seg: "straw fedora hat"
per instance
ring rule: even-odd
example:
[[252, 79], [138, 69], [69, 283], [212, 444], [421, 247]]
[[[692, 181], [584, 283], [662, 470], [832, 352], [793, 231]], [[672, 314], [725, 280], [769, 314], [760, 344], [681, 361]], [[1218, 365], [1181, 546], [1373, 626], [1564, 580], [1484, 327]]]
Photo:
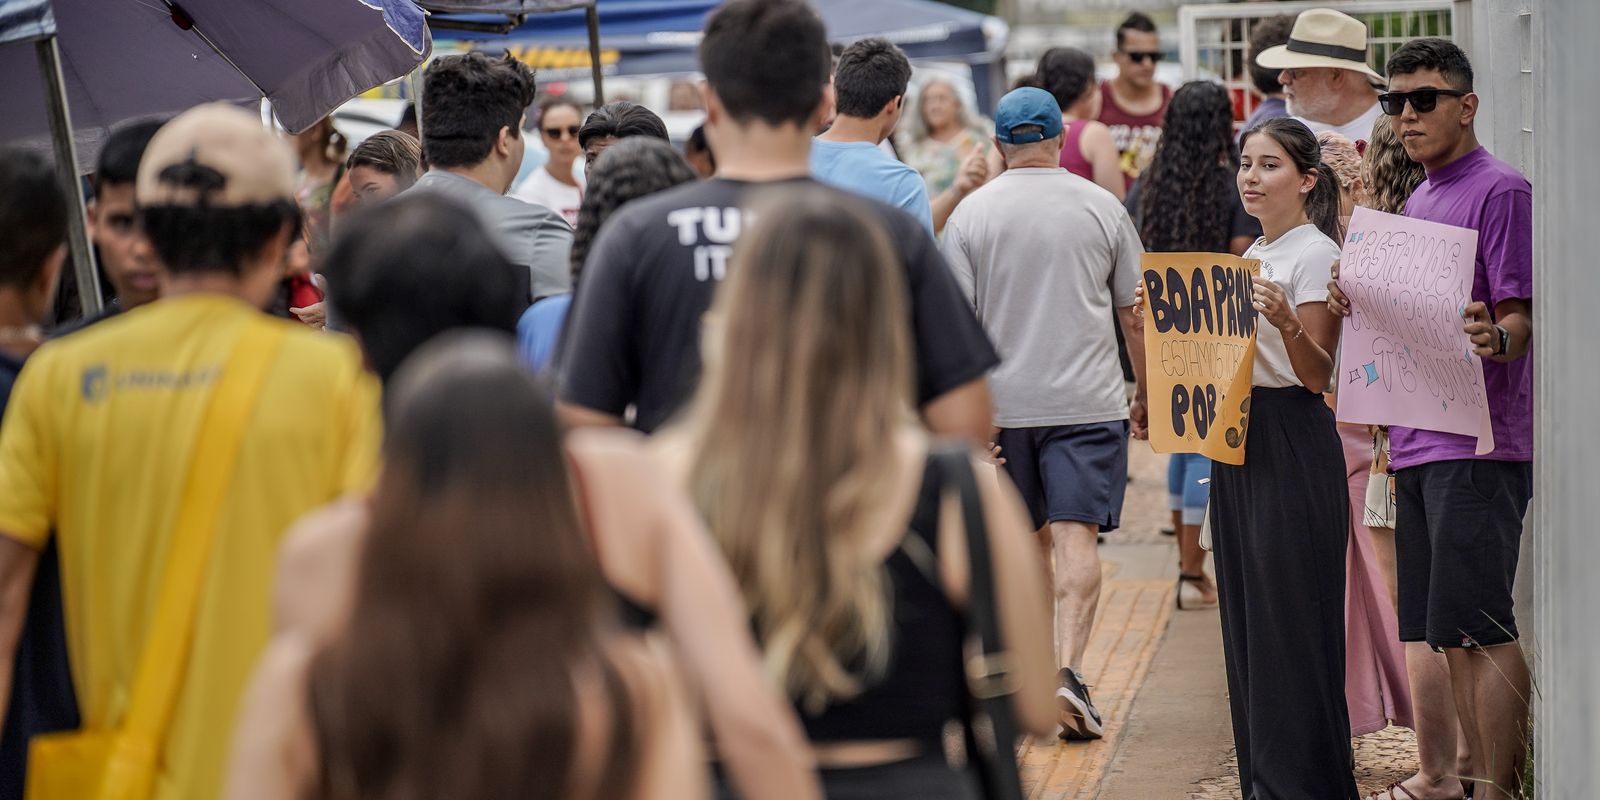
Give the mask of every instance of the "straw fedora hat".
[[1387, 81], [1367, 65], [1367, 29], [1363, 22], [1333, 9], [1320, 8], [1304, 11], [1297, 17], [1287, 44], [1268, 48], [1255, 56], [1257, 66], [1269, 69], [1328, 68], [1356, 71], [1383, 85]]

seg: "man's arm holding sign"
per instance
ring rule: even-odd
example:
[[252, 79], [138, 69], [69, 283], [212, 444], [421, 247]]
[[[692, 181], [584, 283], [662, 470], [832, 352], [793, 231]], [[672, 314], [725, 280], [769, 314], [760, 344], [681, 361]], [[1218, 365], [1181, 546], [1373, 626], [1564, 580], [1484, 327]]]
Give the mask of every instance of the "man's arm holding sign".
[[[1465, 322], [1463, 329], [1471, 341], [1476, 355], [1503, 363], [1514, 361], [1526, 355], [1531, 344], [1532, 330], [1532, 304], [1530, 300], [1514, 298], [1496, 303], [1492, 319], [1485, 303], [1475, 301], [1466, 306], [1462, 315]], [[1351, 314], [1351, 304], [1339, 284], [1339, 263], [1335, 262], [1328, 288], [1327, 311], [1335, 321]]]
[[1142, 284], [1135, 289], [1141, 294], [1135, 305], [1117, 309], [1117, 317], [1123, 331], [1129, 357], [1135, 376], [1135, 393], [1130, 409], [1130, 426], [1133, 437], [1142, 440], [1148, 438], [1148, 386], [1146, 378], [1146, 361], [1142, 320]]
[[1532, 329], [1532, 312], [1531, 301], [1522, 299], [1507, 299], [1496, 303], [1492, 320], [1485, 302], [1474, 302], [1466, 306], [1462, 316], [1467, 322], [1464, 328], [1473, 345], [1475, 355], [1503, 363], [1515, 361], [1526, 354], [1531, 343]]

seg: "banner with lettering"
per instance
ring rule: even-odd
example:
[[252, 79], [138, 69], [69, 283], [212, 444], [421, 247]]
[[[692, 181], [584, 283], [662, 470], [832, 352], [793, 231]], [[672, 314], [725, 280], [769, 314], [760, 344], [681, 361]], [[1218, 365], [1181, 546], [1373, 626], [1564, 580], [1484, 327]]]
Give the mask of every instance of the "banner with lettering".
[[1144, 328], [1150, 441], [1156, 453], [1198, 453], [1226, 464], [1243, 465], [1255, 350], [1257, 316], [1252, 304], [1253, 292], [1251, 278], [1259, 273], [1260, 261], [1221, 254], [1195, 253], [1147, 253], [1142, 258], [1145, 304]]
[[1341, 422], [1401, 426], [1477, 437], [1479, 455], [1494, 449], [1481, 362], [1464, 331], [1462, 313], [1471, 301], [1478, 236], [1477, 231], [1358, 208], [1351, 220], [1342, 252], [1338, 283], [1350, 302], [1352, 314], [1343, 321], [1337, 379], [1337, 419]]

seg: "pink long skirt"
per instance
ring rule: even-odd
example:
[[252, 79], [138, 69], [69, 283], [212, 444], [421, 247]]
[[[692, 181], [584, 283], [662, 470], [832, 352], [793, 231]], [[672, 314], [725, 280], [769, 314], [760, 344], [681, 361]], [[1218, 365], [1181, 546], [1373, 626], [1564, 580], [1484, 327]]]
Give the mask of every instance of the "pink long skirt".
[[1364, 426], [1338, 425], [1346, 461], [1351, 509], [1351, 535], [1347, 554], [1346, 619], [1347, 638], [1345, 687], [1352, 737], [1382, 730], [1391, 723], [1413, 728], [1413, 717], [1403, 645], [1398, 639], [1397, 619], [1382, 572], [1377, 562], [1371, 534], [1364, 524], [1366, 491], [1372, 459], [1372, 438]]

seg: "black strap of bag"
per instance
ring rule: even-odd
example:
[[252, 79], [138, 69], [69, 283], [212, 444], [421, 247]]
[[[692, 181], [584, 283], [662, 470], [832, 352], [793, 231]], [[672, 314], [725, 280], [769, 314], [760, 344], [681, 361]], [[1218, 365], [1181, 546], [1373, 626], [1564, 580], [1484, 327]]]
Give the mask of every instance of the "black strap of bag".
[[1019, 733], [1012, 702], [1019, 686], [1001, 639], [994, 575], [987, 529], [968, 446], [940, 445], [934, 455], [942, 487], [954, 489], [959, 495], [968, 546], [970, 580], [967, 607], [967, 639], [964, 651], [964, 671], [969, 691], [966, 733], [968, 760], [981, 780], [985, 797], [991, 800], [1019, 800], [1023, 797], [1016, 754]]

